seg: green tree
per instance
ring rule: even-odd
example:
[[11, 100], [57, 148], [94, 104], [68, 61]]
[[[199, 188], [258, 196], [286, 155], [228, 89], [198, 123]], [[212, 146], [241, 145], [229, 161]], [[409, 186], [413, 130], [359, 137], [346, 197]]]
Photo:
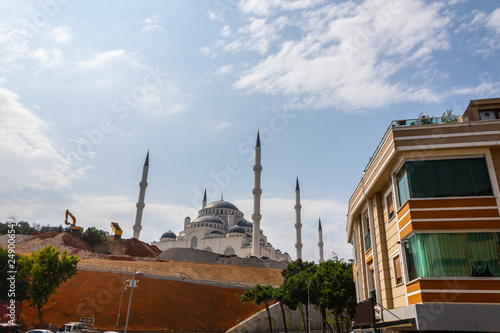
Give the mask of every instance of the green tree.
[[61, 252], [50, 246], [37, 252], [33, 252], [28, 256], [22, 256], [18, 261], [20, 266], [25, 273], [28, 281], [27, 292], [27, 299], [36, 310], [39, 318], [42, 316], [42, 310], [52, 295], [56, 293], [57, 288], [64, 282], [73, 277], [78, 272], [77, 265], [80, 259], [74, 255], [68, 256], [66, 251]]
[[83, 232], [82, 236], [83, 240], [90, 244], [94, 245], [100, 243], [106, 239], [106, 235], [104, 231], [96, 228], [94, 227], [89, 227]]
[[[29, 284], [28, 277], [28, 273], [25, 267], [20, 262], [22, 255], [14, 253], [6, 249], [0, 249], [0, 299], [4, 300], [13, 299], [17, 301], [22, 301], [27, 300], [27, 291]], [[11, 282], [13, 276], [14, 280], [15, 289], [11, 291]], [[15, 271], [18, 272], [14, 274], [8, 271]]]
[[282, 286], [286, 304], [290, 309], [295, 310], [299, 309], [301, 311], [304, 328], [309, 329], [305, 319], [309, 317], [309, 309], [306, 305], [306, 314], [304, 317], [302, 306], [303, 304], [307, 305], [310, 298], [308, 294], [308, 290], [314, 274], [316, 272], [317, 266], [314, 262], [305, 262], [300, 259], [298, 259], [286, 267], [281, 273], [284, 279]]
[[355, 286], [352, 277], [352, 263], [347, 263], [340, 259], [334, 255], [333, 260], [329, 260], [319, 265], [319, 266], [313, 277], [312, 289], [311, 293], [315, 304], [320, 310], [324, 323], [333, 331], [326, 319], [326, 309], [332, 309], [335, 319], [336, 328], [340, 333], [340, 321], [343, 315], [344, 309], [348, 308], [352, 309], [355, 302]]
[[257, 305], [263, 303], [265, 304], [269, 322], [269, 331], [272, 333], [272, 322], [269, 307], [269, 303], [275, 300], [274, 296], [275, 294], [275, 288], [270, 285], [262, 285], [256, 284], [251, 290], [247, 291], [243, 295], [236, 294], [240, 301], [245, 305], [249, 302], [253, 302]]

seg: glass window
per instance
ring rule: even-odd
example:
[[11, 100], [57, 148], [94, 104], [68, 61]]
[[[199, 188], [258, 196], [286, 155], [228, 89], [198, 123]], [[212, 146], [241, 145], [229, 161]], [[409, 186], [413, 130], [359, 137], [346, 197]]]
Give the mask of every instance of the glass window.
[[457, 159], [453, 161], [455, 168], [456, 175], [458, 180], [461, 180], [458, 182], [459, 194], [461, 196], [475, 196], [474, 184], [471, 171], [470, 165], [468, 159]]
[[485, 159], [483, 158], [477, 158], [475, 159], [470, 159], [470, 162], [475, 188], [477, 195], [493, 195], [491, 184]]
[[424, 161], [408, 161], [396, 174], [399, 196], [399, 202], [400, 206], [410, 198], [429, 198], [459, 196], [480, 196], [493, 195], [493, 192], [486, 163], [485, 158], [467, 158], [463, 159], [434, 160]]
[[400, 257], [398, 253], [393, 259], [393, 264], [395, 280], [395, 284], [397, 285], [401, 283], [402, 283], [402, 277], [401, 266]]
[[392, 192], [388, 194], [386, 198], [387, 211], [388, 215], [388, 219], [391, 219], [394, 215], [394, 206]]
[[415, 234], [405, 241], [405, 247], [408, 269], [409, 281], [420, 277], [500, 277], [500, 255], [498, 233], [444, 233], [442, 234]]
[[453, 160], [437, 160], [436, 163], [438, 171], [438, 176], [440, 180], [441, 190], [441, 196], [446, 197], [454, 196], [458, 196], [458, 189], [456, 179], [455, 171], [453, 165]]
[[436, 161], [432, 160], [433, 161], [424, 161], [422, 164], [422, 178], [424, 178], [424, 183], [425, 187], [426, 197], [442, 197], [441, 191], [440, 184], [437, 167], [436, 166]]
[[197, 248], [197, 237], [195, 236], [193, 236], [191, 240], [191, 248]]
[[407, 162], [407, 166], [409, 181], [410, 197], [419, 198], [426, 198], [426, 193], [423, 173], [422, 166], [423, 161], [413, 161], [411, 162]]
[[231, 247], [229, 247], [225, 249], [224, 254], [225, 255], [235, 255], [235, 252], [233, 248]]
[[397, 174], [396, 177], [398, 189], [398, 192], [399, 206], [402, 206], [404, 202], [405, 202], [410, 198], [408, 184], [407, 175], [406, 164], [404, 164]]

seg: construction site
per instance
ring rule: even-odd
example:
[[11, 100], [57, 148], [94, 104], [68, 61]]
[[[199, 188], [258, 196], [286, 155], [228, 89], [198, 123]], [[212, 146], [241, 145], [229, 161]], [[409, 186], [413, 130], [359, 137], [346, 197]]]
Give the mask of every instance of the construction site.
[[[16, 253], [27, 254], [49, 246], [79, 256], [78, 274], [61, 285], [44, 308], [42, 319], [38, 318], [34, 309], [24, 303], [19, 322], [24, 329], [47, 328], [54, 330], [69, 322], [77, 322], [83, 317], [93, 318], [95, 331], [124, 331], [127, 323], [127, 332], [163, 331], [174, 332], [224, 332], [247, 318], [264, 309], [264, 305], [258, 306], [254, 304], [243, 305], [235, 295], [243, 293], [257, 283], [276, 285], [282, 284], [281, 271], [286, 264], [265, 260], [229, 257], [194, 249], [173, 249], [162, 253], [155, 247], [135, 239], [123, 239], [110, 235], [102, 243], [92, 246], [84, 241], [79, 233], [70, 232], [60, 233], [52, 231], [33, 235], [16, 235]], [[133, 277], [135, 271], [136, 286], [130, 295], [132, 288], [124, 288]], [[6, 247], [8, 235], [0, 236], [0, 246]], [[128, 306], [130, 300], [130, 312]]]

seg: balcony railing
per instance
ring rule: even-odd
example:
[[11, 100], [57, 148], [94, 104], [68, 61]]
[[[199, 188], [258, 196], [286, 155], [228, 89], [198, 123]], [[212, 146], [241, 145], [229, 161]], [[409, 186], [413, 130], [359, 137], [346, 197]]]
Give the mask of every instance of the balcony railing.
[[416, 119], [398, 120], [392, 121], [384, 134], [375, 151], [370, 158], [365, 168], [365, 172], [369, 168], [373, 160], [380, 149], [383, 143], [390, 132], [394, 127], [402, 127], [415, 126], [435, 124], [444, 124], [461, 123], [463, 122], [463, 118], [459, 116], [455, 116], [447, 117], [444, 116], [440, 117], [424, 117]]
[[369, 233], [365, 236], [364, 240], [365, 248], [365, 252], [369, 250], [370, 248], [371, 250], [371, 233]]

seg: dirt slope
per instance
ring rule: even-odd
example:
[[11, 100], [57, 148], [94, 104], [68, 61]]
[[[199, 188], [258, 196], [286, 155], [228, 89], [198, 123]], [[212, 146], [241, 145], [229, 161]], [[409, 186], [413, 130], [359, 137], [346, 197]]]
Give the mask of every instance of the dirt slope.
[[182, 277], [188, 280], [205, 280], [226, 282], [242, 284], [265, 284], [280, 285], [283, 280], [280, 269], [276, 269], [249, 267], [242, 267], [226, 265], [195, 263], [168, 261], [130, 261], [121, 259], [121, 260], [89, 259], [81, 259], [79, 266], [80, 269], [84, 268], [98, 270], [105, 270], [123, 272], [128, 266], [128, 271], [132, 272], [134, 268], [148, 275], [171, 276]]
[[[245, 292], [239, 289], [224, 288], [158, 279], [152, 279], [144, 276], [139, 276], [138, 288], [134, 289], [128, 329], [133, 330], [164, 330], [177, 332], [184, 331], [204, 331], [223, 332], [245, 318], [262, 309], [253, 304], [243, 305], [234, 294]], [[51, 323], [52, 327], [59, 327], [66, 322], [77, 321], [83, 316], [91, 316], [95, 318], [95, 327], [100, 330], [123, 330], [126, 319], [130, 288], [124, 292], [119, 326], [115, 328], [122, 289], [123, 274], [106, 273], [81, 270], [75, 277], [62, 285], [55, 296], [48, 302], [43, 315], [43, 323], [39, 322], [33, 309], [24, 306], [25, 319], [21, 320], [26, 328], [43, 327]]]

